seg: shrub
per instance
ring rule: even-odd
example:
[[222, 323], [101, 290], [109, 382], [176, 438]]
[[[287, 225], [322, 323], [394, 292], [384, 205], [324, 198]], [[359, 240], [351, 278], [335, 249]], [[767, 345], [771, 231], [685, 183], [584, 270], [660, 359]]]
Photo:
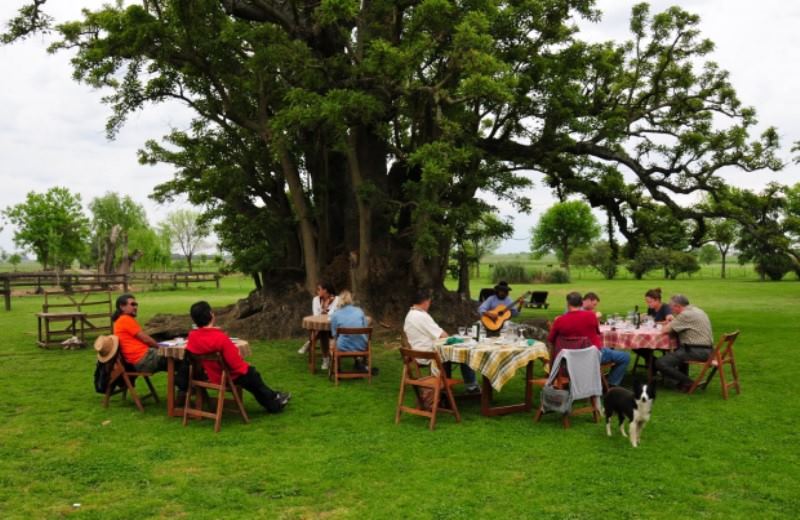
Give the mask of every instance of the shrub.
[[671, 279], [675, 279], [679, 274], [684, 273], [691, 274], [700, 270], [700, 266], [697, 257], [691, 253], [676, 251], [666, 251], [664, 254], [664, 266], [666, 276]]
[[546, 279], [547, 283], [560, 284], [570, 283], [570, 276], [568, 272], [562, 269], [556, 269], [546, 274]]
[[494, 266], [492, 273], [492, 282], [497, 283], [500, 281], [506, 281], [509, 283], [527, 283], [529, 279], [523, 266], [519, 264], [509, 263], [502, 263]]
[[756, 264], [755, 268], [763, 280], [764, 276], [771, 278], [769, 280], [777, 281], [781, 280], [789, 271], [793, 269], [793, 264], [788, 255], [777, 253], [776, 254], [766, 255], [760, 258]]
[[642, 278], [644, 274], [663, 265], [663, 255], [657, 250], [650, 248], [640, 248], [635, 257], [626, 264], [626, 269], [630, 271], [638, 281]]

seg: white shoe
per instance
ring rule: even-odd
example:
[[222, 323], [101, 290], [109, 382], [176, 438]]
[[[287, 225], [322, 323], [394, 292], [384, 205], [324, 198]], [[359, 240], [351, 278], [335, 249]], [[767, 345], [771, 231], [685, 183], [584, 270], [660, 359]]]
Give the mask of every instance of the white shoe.
[[307, 341], [298, 349], [297, 353], [302, 355], [307, 353], [311, 342]]
[[323, 357], [322, 362], [321, 369], [323, 370], [327, 370], [329, 369], [330, 361], [330, 357]]

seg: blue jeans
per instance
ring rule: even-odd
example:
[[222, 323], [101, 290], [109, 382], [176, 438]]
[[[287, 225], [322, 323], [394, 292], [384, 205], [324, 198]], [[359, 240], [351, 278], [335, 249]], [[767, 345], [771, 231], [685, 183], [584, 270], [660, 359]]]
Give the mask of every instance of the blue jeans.
[[476, 386], [477, 384], [475, 371], [463, 362], [460, 366], [463, 379], [466, 386]]
[[608, 384], [615, 387], [621, 383], [630, 361], [630, 353], [622, 350], [615, 350], [604, 346], [601, 350], [601, 364], [609, 363], [613, 363], [613, 366], [607, 379]]

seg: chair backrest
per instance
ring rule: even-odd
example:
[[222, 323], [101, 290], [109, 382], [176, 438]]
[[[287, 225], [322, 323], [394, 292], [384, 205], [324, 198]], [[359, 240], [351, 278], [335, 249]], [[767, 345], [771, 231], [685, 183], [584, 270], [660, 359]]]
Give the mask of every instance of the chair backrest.
[[728, 352], [732, 347], [741, 331], [737, 330], [731, 333], [723, 333], [714, 349], [722, 354]]
[[226, 372], [230, 376], [230, 368], [225, 361], [220, 351], [207, 354], [196, 354], [186, 350], [185, 355], [187, 362], [193, 366], [195, 371], [196, 371], [192, 378], [196, 379], [200, 376], [206, 377], [205, 368], [204, 370], [203, 362], [215, 362], [219, 364], [222, 372]]
[[557, 356], [561, 350], [573, 350], [591, 347], [592, 345], [588, 338], [584, 336], [557, 336], [553, 348], [552, 356]]
[[492, 288], [482, 288], [479, 294], [479, 299], [478, 297], [479, 302], [483, 302], [484, 301], [495, 294], [495, 290]]
[[537, 304], [542, 304], [546, 302], [548, 294], [548, 291], [533, 291], [531, 294], [530, 303]]
[[[569, 390], [574, 400], [602, 395], [602, 378], [600, 368], [600, 352], [592, 346], [579, 349], [562, 349], [554, 360], [553, 366], [559, 366], [564, 362], [569, 368], [570, 380]], [[547, 383], [551, 384], [556, 377], [557, 371], [553, 369]]]
[[424, 364], [430, 363], [436, 367], [440, 375], [445, 374], [442, 362], [438, 352], [417, 350], [409, 348], [401, 348], [400, 353], [403, 360], [404, 364], [408, 369], [408, 373], [411, 379], [417, 379], [421, 377], [421, 373], [418, 360], [424, 360]]
[[363, 327], [359, 328], [347, 327], [341, 327], [336, 330], [337, 336], [348, 335], [362, 335], [366, 336], [367, 343], [371, 340], [372, 331], [372, 327]]

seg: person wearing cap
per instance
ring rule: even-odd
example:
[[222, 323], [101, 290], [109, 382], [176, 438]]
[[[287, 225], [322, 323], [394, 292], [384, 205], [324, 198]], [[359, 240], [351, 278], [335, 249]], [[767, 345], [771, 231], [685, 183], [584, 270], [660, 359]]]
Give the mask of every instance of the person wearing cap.
[[479, 307], [478, 311], [481, 316], [486, 315], [496, 317], [496, 313], [494, 313], [493, 309], [500, 305], [504, 305], [511, 310], [511, 315], [516, 317], [519, 313], [519, 310], [512, 306], [514, 302], [511, 298], [509, 294], [512, 290], [505, 281], [500, 281], [494, 288], [495, 294], [486, 299]]
[[[133, 295], [127, 293], [119, 296], [116, 301], [116, 309], [112, 316], [113, 334], [118, 338], [119, 346], [124, 362], [131, 366], [137, 371], [154, 373], [167, 370], [168, 363], [166, 357], [158, 355], [158, 343], [150, 336], [143, 332], [142, 328], [136, 319], [138, 312], [138, 303]], [[175, 360], [175, 382], [181, 392], [185, 392], [188, 385], [188, 374], [186, 364], [181, 360]]]
[[[239, 348], [233, 343], [229, 336], [215, 325], [215, 316], [209, 304], [203, 300], [191, 305], [190, 312], [192, 320], [197, 327], [188, 334], [186, 349], [193, 354], [202, 355], [216, 353], [221, 353], [230, 370], [233, 381], [252, 394], [260, 405], [271, 413], [277, 413], [282, 411], [291, 398], [291, 394], [273, 390], [265, 384], [259, 372], [242, 358]], [[210, 383], [219, 384], [221, 377], [221, 367], [217, 361], [209, 360], [202, 360], [203, 366]]]

